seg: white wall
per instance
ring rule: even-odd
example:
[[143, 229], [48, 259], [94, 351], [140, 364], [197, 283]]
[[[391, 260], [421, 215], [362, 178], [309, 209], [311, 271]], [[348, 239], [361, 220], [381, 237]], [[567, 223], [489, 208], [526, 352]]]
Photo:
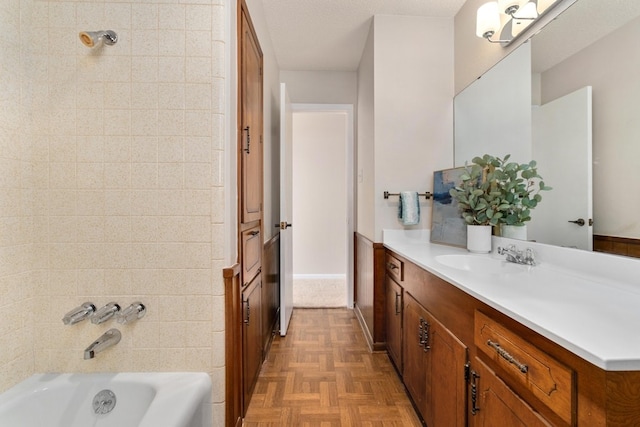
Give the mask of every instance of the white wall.
[[[424, 192], [433, 190], [433, 171], [453, 167], [453, 19], [379, 15], [374, 17], [374, 137], [375, 157], [374, 161], [375, 241], [382, 241], [382, 229], [399, 229], [403, 227], [397, 218], [398, 198], [383, 199], [383, 191], [397, 192], [406, 190]], [[431, 229], [431, 202], [421, 198], [421, 220], [415, 229]]]
[[357, 131], [356, 177], [357, 189], [356, 205], [357, 223], [356, 231], [371, 240], [375, 241], [375, 215], [374, 202], [375, 184], [374, 180], [375, 171], [374, 158], [375, 149], [374, 140], [375, 136], [374, 119], [375, 96], [374, 89], [374, 79], [375, 75], [374, 64], [374, 44], [375, 26], [371, 24], [368, 36], [358, 70]]
[[280, 78], [282, 82], [286, 83], [292, 103], [325, 104], [355, 104], [357, 97], [357, 74], [353, 72], [325, 71], [290, 71], [282, 70], [280, 73]]
[[636, 44], [640, 37], [640, 17], [636, 19], [553, 68], [542, 74], [542, 98], [545, 103], [589, 84], [593, 89], [593, 169], [594, 233], [599, 234], [635, 238], [640, 238], [640, 221], [637, 216], [640, 211], [640, 200], [635, 193], [638, 181], [634, 172], [640, 170], [640, 123], [637, 116], [640, 87], [638, 77], [640, 73], [640, 52]]
[[293, 158], [293, 216], [294, 220], [293, 239], [294, 254], [293, 259], [293, 275], [327, 275], [346, 274], [347, 264], [347, 233], [346, 148], [347, 114], [335, 112], [296, 112], [293, 116], [293, 133], [294, 137]]

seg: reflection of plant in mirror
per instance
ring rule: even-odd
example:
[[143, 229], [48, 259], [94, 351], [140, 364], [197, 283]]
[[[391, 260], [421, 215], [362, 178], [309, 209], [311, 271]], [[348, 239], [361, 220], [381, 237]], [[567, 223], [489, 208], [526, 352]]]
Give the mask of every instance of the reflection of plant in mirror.
[[486, 154], [482, 157], [473, 158], [471, 166], [465, 165], [466, 172], [461, 176], [461, 183], [450, 191], [450, 195], [458, 202], [462, 217], [468, 225], [495, 225], [499, 224], [514, 225], [523, 225], [527, 221], [531, 220], [531, 212], [542, 199], [540, 191], [552, 190], [544, 182], [538, 173], [535, 161], [520, 164], [515, 162], [508, 162], [510, 155], [500, 158]]
[[510, 155], [506, 155], [503, 159], [486, 155], [481, 158], [474, 158], [472, 162], [491, 170], [500, 192], [500, 202], [497, 209], [502, 215], [499, 220], [500, 224], [520, 226], [531, 219], [531, 210], [535, 208], [542, 199], [540, 192], [553, 189], [546, 185], [537, 171], [537, 164], [535, 160], [525, 163], [508, 162]]

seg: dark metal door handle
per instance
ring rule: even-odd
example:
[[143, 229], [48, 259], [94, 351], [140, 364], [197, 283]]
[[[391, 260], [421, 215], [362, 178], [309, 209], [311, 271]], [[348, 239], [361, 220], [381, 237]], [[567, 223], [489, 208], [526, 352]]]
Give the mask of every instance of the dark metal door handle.
[[568, 221], [568, 222], [576, 224], [580, 226], [584, 226], [586, 222], [585, 221], [584, 219], [580, 218], [579, 219], [571, 221], [572, 220]]
[[251, 127], [247, 126], [242, 130], [246, 131], [246, 147], [242, 150], [244, 150], [246, 154], [250, 154], [250, 128]]

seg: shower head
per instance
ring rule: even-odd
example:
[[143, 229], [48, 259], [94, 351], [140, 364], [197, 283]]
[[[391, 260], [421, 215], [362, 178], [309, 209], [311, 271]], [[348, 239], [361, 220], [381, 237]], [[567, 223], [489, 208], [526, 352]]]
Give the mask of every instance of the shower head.
[[117, 35], [114, 31], [110, 30], [102, 30], [98, 31], [83, 31], [79, 33], [79, 37], [82, 43], [88, 47], [93, 48], [102, 40], [104, 44], [108, 45], [112, 45], [116, 43], [118, 39]]

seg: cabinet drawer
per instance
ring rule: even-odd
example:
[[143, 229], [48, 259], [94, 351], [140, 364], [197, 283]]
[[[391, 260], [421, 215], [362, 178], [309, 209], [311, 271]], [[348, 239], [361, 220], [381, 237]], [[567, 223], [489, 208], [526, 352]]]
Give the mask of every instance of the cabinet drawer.
[[397, 282], [402, 282], [404, 279], [404, 263], [392, 255], [386, 252], [385, 265], [387, 274]]
[[572, 424], [572, 406], [573, 372], [567, 367], [500, 324], [476, 310], [474, 322], [474, 342], [477, 348], [491, 359], [506, 372], [504, 380], [508, 383], [514, 381], [523, 385], [527, 388], [540, 400], [568, 424]]
[[260, 226], [257, 226], [242, 232], [242, 261], [243, 275], [242, 280], [245, 285], [252, 281], [252, 280], [259, 272], [261, 268], [262, 254], [263, 245], [260, 230]]

